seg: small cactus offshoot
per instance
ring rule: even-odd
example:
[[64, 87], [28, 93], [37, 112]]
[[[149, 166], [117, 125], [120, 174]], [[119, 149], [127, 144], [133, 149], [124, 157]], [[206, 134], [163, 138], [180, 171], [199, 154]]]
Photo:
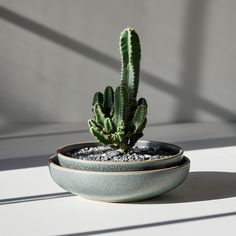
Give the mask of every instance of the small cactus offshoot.
[[121, 33], [120, 40], [120, 50], [122, 66], [121, 67], [121, 83], [114, 91], [111, 86], [107, 86], [103, 92], [96, 92], [93, 99], [93, 110], [94, 118], [88, 120], [90, 132], [98, 141], [104, 144], [109, 145], [122, 153], [127, 151], [134, 146], [138, 139], [143, 136], [143, 129], [145, 128], [147, 121], [147, 103], [145, 98], [136, 99], [139, 83], [140, 62], [141, 56], [141, 49], [138, 35], [132, 28], [127, 28]]

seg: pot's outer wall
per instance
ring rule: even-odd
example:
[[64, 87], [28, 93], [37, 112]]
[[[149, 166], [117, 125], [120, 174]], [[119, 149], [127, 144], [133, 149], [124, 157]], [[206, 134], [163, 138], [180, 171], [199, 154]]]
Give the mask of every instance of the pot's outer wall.
[[68, 157], [65, 154], [69, 151], [75, 149], [80, 149], [85, 147], [96, 146], [100, 144], [95, 142], [88, 143], [84, 143], [68, 145], [59, 149], [58, 152], [58, 159], [61, 166], [68, 168], [82, 170], [105, 171], [117, 172], [128, 171], [134, 171], [145, 170], [158, 169], [166, 167], [170, 167], [180, 163], [183, 157], [183, 150], [177, 146], [172, 144], [159, 142], [142, 140], [137, 142], [137, 145], [140, 146], [151, 147], [157, 150], [162, 149], [169, 150], [176, 155], [174, 155], [169, 158], [164, 158], [159, 160], [141, 161], [126, 162], [92, 161], [86, 161], [74, 158]]
[[184, 156], [184, 163], [176, 167], [159, 170], [129, 172], [106, 172], [84, 171], [69, 169], [55, 165], [58, 161], [57, 156], [54, 156], [49, 162], [50, 173], [55, 182], [64, 189], [71, 192], [90, 199], [111, 202], [125, 202], [142, 200], [156, 196], [171, 190], [182, 183], [188, 175], [190, 167], [190, 162], [188, 158]]

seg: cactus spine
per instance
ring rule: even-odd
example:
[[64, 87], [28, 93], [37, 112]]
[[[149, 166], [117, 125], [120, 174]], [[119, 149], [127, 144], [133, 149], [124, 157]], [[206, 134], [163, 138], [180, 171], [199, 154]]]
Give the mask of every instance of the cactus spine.
[[94, 118], [88, 121], [88, 125], [91, 133], [98, 141], [117, 149], [121, 152], [127, 152], [137, 141], [137, 140], [143, 136], [143, 129], [145, 128], [147, 121], [147, 103], [145, 98], [141, 98], [137, 101], [136, 99], [139, 83], [140, 61], [141, 57], [141, 49], [138, 34], [133, 30], [135, 29], [127, 28], [121, 33], [120, 40], [120, 50], [122, 66], [121, 67], [121, 84], [116, 88], [114, 93], [112, 86], [106, 86], [104, 93], [100, 92], [95, 92], [93, 100], [93, 108]]

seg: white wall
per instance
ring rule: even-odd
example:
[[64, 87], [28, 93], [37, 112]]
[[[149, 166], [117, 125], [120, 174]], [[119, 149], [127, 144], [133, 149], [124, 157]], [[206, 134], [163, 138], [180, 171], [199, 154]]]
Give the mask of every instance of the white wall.
[[236, 45], [236, 32], [235, 28], [236, 16], [236, 1], [182, 0], [150, 0], [146, 1], [140, 0], [100, 0], [96, 1], [88, 0], [73, 1], [69, 0], [34, 1], [26, 0], [0, 0], [0, 122], [43, 122], [86, 121], [91, 115], [91, 101], [93, 93], [97, 90], [101, 90], [108, 84], [115, 86], [120, 82], [120, 68], [118, 42], [120, 32], [127, 26], [134, 27], [140, 35], [142, 46], [142, 71], [139, 95], [146, 97], [149, 103], [149, 123], [168, 123], [196, 121], [236, 120]]

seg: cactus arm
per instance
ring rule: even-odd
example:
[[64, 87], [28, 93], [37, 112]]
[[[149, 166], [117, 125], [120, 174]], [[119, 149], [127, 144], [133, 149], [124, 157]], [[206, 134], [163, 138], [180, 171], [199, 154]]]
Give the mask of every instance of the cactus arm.
[[107, 139], [105, 137], [102, 133], [96, 121], [95, 121], [91, 119], [89, 119], [88, 122], [89, 130], [92, 135], [100, 142], [105, 143], [107, 143]]
[[142, 132], [143, 130], [146, 126], [147, 122], [147, 118], [145, 116], [145, 118], [138, 128], [137, 129], [135, 134]]
[[103, 104], [104, 97], [102, 93], [100, 92], [96, 92], [94, 95], [92, 104], [93, 106], [97, 103], [101, 105]]
[[104, 128], [106, 133], [111, 133], [113, 131], [113, 127], [111, 119], [107, 117], [105, 120], [104, 124]]
[[139, 105], [136, 110], [133, 118], [131, 122], [131, 126], [135, 128], [134, 129], [133, 133], [138, 133], [142, 131], [142, 127], [143, 129], [146, 122], [147, 109], [145, 105]]
[[106, 138], [107, 137], [103, 135], [102, 132], [97, 129], [98, 128], [91, 127], [90, 129], [90, 133], [100, 142], [104, 143], [105, 144], [109, 144], [109, 140]]
[[136, 98], [139, 84], [140, 60], [141, 58], [141, 49], [138, 35], [137, 34], [134, 30], [130, 28], [126, 28], [121, 34], [120, 39], [120, 51], [122, 64], [121, 69], [121, 83], [127, 87], [129, 92], [129, 97], [132, 97]]
[[115, 133], [114, 133], [112, 137], [114, 141], [114, 142], [121, 143], [123, 141], [124, 137], [124, 132], [117, 132]]
[[147, 124], [147, 117], [145, 117], [145, 118], [144, 122], [143, 122], [141, 127], [139, 128], [143, 131]]
[[145, 98], [140, 98], [138, 101], [138, 105], [145, 105], [147, 109], [148, 106], [147, 102]]
[[88, 123], [89, 128], [93, 128], [92, 127], [96, 126], [96, 122], [94, 120], [90, 119], [89, 118]]
[[103, 127], [94, 120], [90, 119], [89, 118], [88, 123], [89, 128], [94, 127], [95, 129], [95, 127], [102, 130]]
[[100, 105], [97, 103], [96, 103], [94, 107], [94, 110], [95, 120], [99, 125], [104, 126], [105, 120], [105, 116], [102, 110]]
[[113, 109], [114, 97], [114, 92], [112, 87], [111, 86], [107, 86], [105, 89], [104, 94], [104, 99], [103, 104], [105, 111], [105, 112], [107, 115], [111, 115], [112, 107]]
[[122, 124], [124, 123], [125, 124], [127, 120], [128, 112], [128, 92], [125, 86], [121, 85], [117, 87], [115, 91], [114, 106], [114, 115], [117, 128], [118, 127]]

